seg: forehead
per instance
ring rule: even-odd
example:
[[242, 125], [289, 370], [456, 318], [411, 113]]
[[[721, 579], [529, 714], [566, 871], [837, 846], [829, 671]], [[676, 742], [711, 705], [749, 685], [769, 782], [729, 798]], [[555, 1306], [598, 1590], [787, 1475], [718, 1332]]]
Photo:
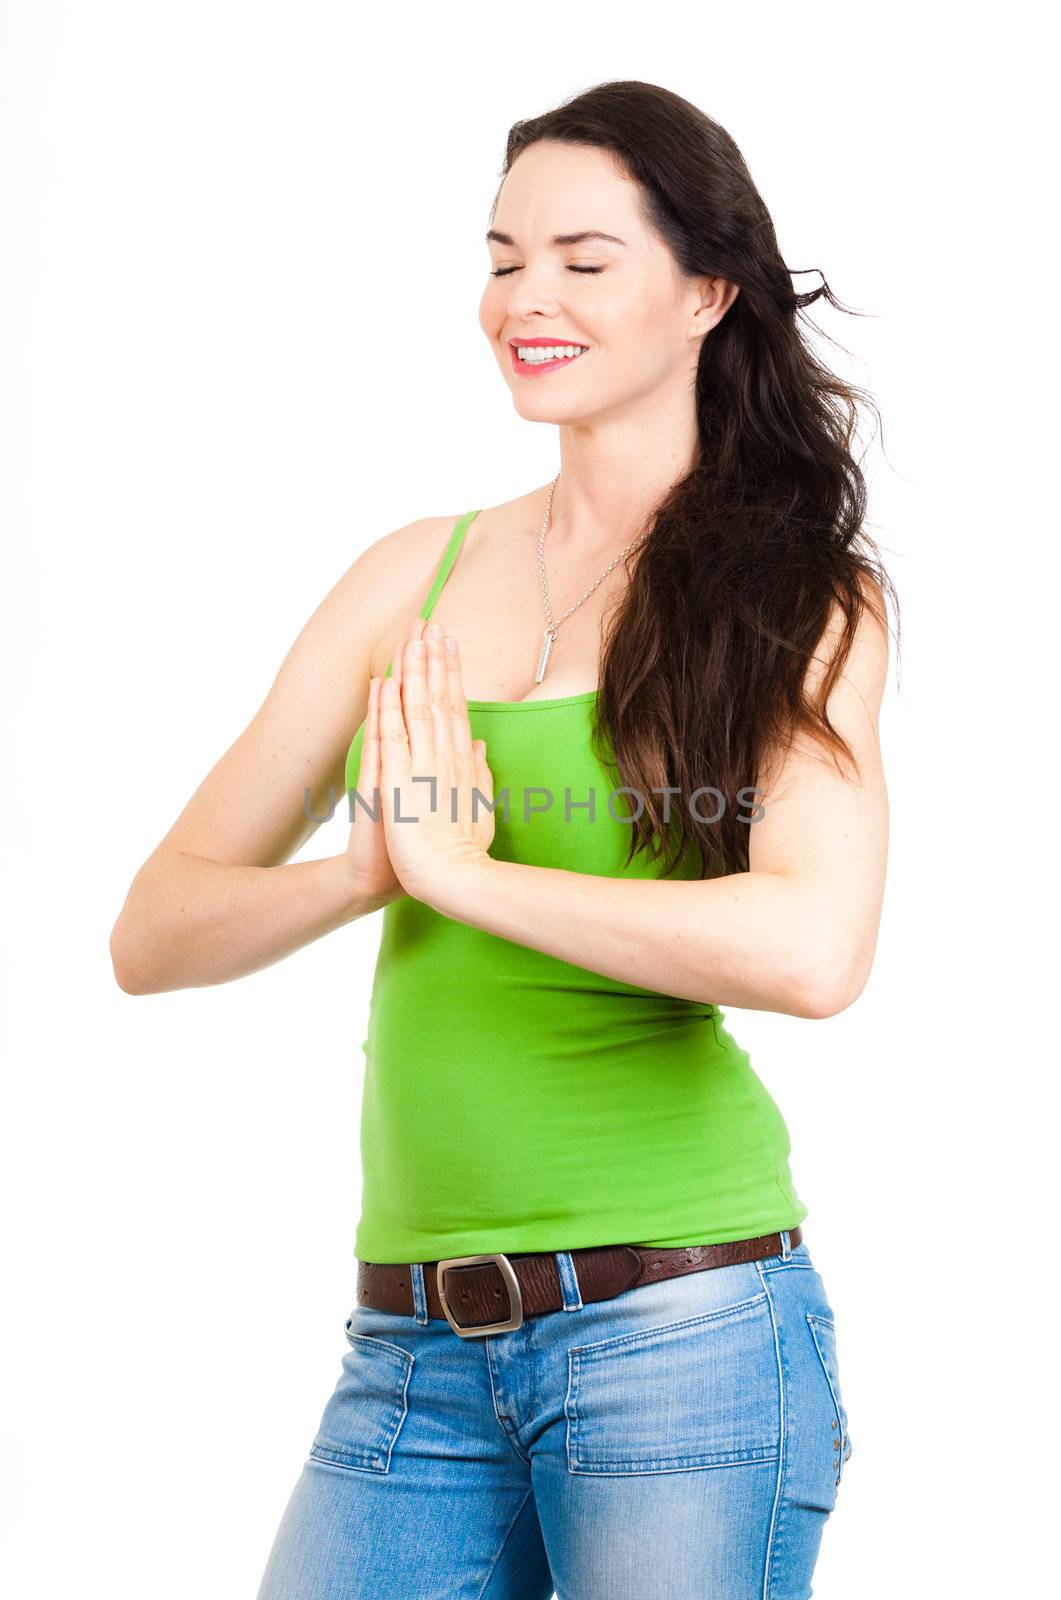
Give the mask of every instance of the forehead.
[[612, 155], [598, 148], [542, 139], [517, 156], [501, 186], [491, 226], [522, 243], [577, 231], [600, 230], [627, 240], [646, 226], [640, 214], [640, 189]]

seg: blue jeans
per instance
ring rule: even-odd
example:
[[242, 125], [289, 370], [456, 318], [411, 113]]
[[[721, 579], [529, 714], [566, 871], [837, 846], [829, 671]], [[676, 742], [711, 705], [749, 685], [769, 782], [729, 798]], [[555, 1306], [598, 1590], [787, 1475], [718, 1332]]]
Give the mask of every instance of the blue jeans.
[[664, 1600], [804, 1600], [850, 1450], [837, 1361], [834, 1316], [805, 1242], [792, 1249], [786, 1232], [780, 1256], [692, 1273], [582, 1305], [570, 1253], [556, 1253], [565, 1308], [527, 1319], [519, 1329], [466, 1340], [425, 1310], [422, 1265], [411, 1267], [416, 1311], [407, 1316], [356, 1307], [347, 1322], [342, 1370], [280, 1524], [257, 1598], [266, 1600], [550, 1600]]

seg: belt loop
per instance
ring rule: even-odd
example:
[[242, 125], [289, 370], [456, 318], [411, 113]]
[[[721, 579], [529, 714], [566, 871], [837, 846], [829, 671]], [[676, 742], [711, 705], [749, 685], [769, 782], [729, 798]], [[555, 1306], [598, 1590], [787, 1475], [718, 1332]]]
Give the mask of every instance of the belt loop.
[[781, 1250], [782, 1260], [787, 1261], [791, 1254], [790, 1234], [788, 1230], [781, 1230], [780, 1235], [782, 1249]]
[[421, 1324], [427, 1324], [430, 1320], [428, 1311], [424, 1279], [424, 1268], [422, 1263], [411, 1263], [410, 1267], [413, 1296], [414, 1313], [416, 1321]]
[[575, 1267], [570, 1251], [554, 1252], [563, 1296], [563, 1310], [570, 1311], [582, 1309], [583, 1305]]

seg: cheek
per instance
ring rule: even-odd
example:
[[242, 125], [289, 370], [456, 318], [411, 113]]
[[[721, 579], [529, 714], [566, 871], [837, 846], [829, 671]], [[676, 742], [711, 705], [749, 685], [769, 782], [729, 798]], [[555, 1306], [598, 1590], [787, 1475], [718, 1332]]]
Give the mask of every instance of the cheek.
[[507, 312], [504, 296], [499, 290], [498, 283], [491, 279], [483, 292], [479, 305], [479, 321], [481, 329], [489, 336], [496, 336], [503, 325]]
[[654, 303], [645, 295], [639, 295], [635, 286], [624, 285], [621, 291], [611, 288], [608, 293], [599, 293], [586, 309], [587, 337], [596, 339], [611, 351], [626, 356], [659, 343], [661, 328], [660, 314]]
[[628, 303], [609, 311], [608, 328], [604, 341], [610, 354], [635, 381], [664, 376], [687, 361], [689, 348], [675, 319], [674, 307], [655, 304], [647, 299], [631, 299]]

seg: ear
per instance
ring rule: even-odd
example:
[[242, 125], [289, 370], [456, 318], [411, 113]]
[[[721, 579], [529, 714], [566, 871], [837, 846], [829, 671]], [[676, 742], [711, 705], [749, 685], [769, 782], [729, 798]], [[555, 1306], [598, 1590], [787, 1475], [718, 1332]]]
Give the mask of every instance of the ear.
[[702, 338], [718, 325], [739, 294], [739, 286], [720, 276], [705, 276], [698, 280], [697, 288], [698, 302], [694, 309], [690, 329], [690, 337], [696, 339]]

